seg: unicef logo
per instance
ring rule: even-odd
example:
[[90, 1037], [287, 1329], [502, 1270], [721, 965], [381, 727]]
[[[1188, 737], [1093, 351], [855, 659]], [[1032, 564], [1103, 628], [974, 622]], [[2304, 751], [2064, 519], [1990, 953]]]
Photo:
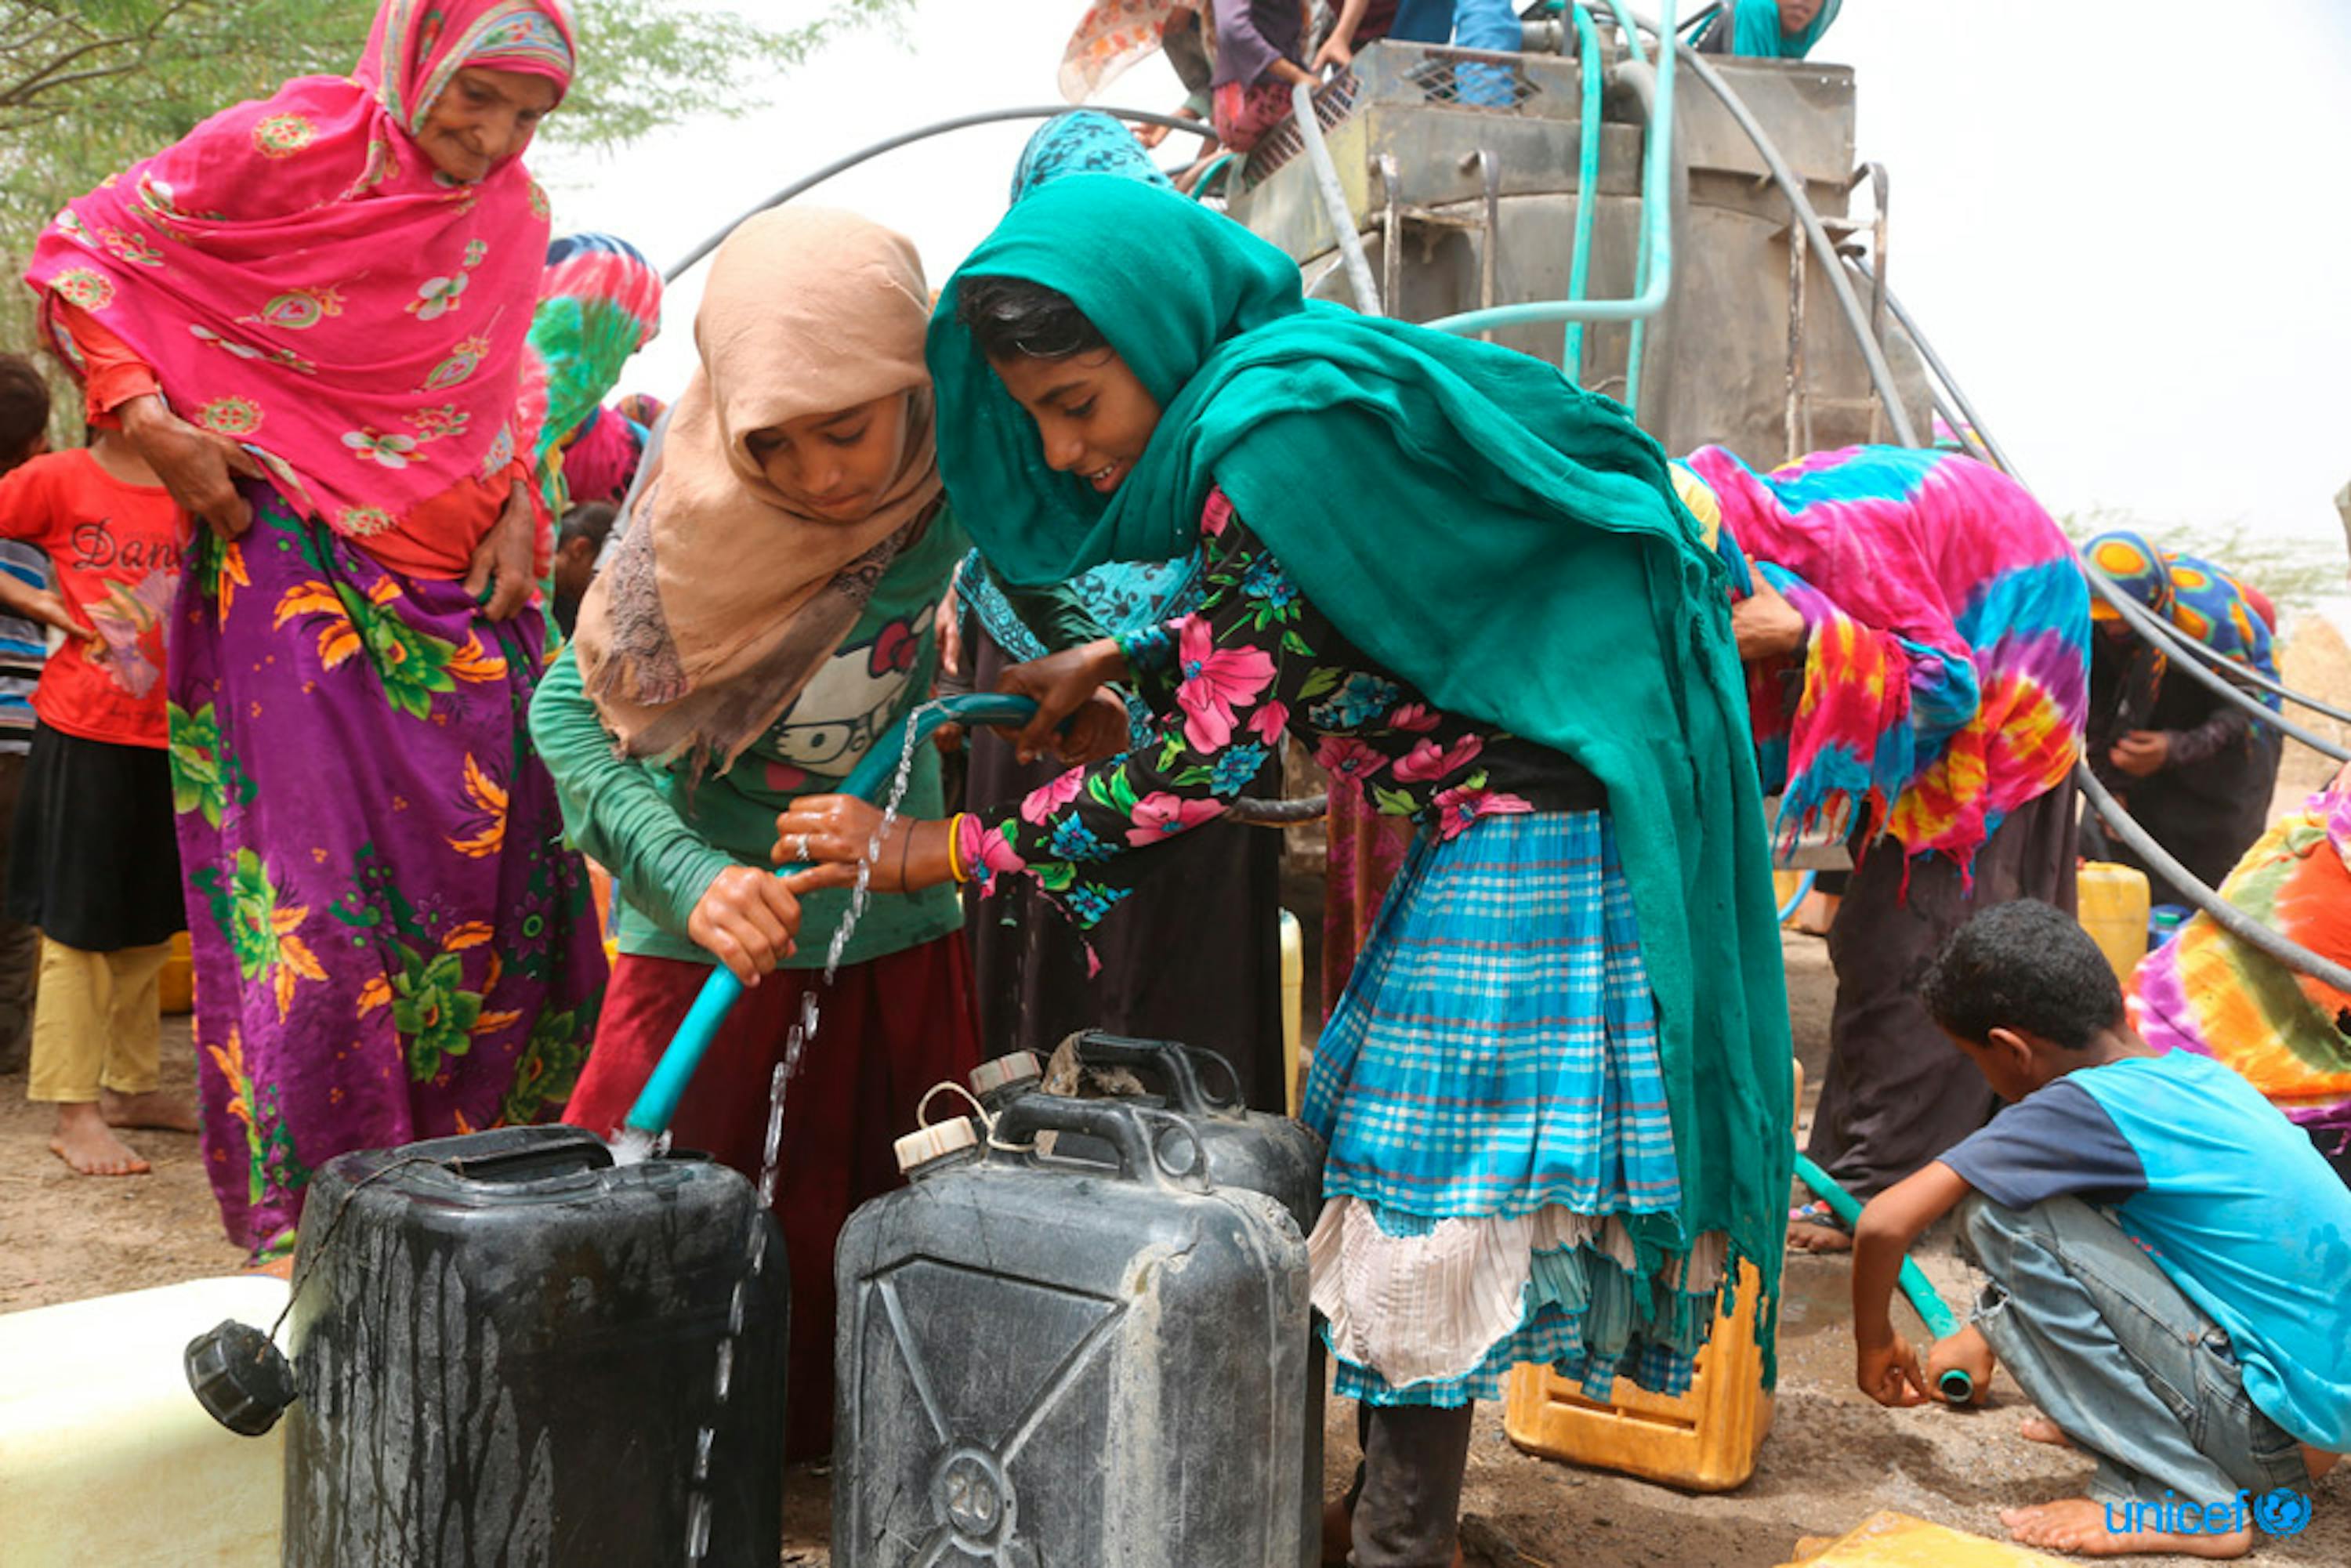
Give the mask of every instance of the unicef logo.
[[2310, 1498], [2290, 1489], [2279, 1488], [2254, 1500], [2252, 1510], [2254, 1521], [2264, 1532], [2273, 1537], [2284, 1537], [2297, 1534], [2306, 1528], [2313, 1517], [2314, 1504]]

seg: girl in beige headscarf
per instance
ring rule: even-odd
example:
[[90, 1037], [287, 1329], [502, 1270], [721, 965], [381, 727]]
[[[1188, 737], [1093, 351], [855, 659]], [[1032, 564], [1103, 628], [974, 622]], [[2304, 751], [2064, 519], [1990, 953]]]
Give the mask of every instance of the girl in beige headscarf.
[[[621, 897], [619, 958], [587, 1067], [566, 1119], [601, 1134], [617, 1126], [717, 958], [751, 987], [719, 1035], [673, 1123], [676, 1140], [759, 1176], [772, 1078], [808, 1000], [821, 993], [821, 1020], [789, 1081], [775, 1197], [792, 1263], [791, 1451], [805, 1458], [830, 1447], [833, 1241], [850, 1209], [897, 1179], [892, 1149], [923, 1089], [976, 1065], [978, 1041], [956, 890], [876, 897], [849, 939], [834, 984], [820, 976], [848, 900], [839, 890], [799, 895], [768, 868], [776, 817], [798, 794], [831, 792], [903, 714], [928, 695], [935, 665], [934, 617], [968, 540], [942, 503], [923, 349], [929, 295], [911, 243], [851, 213], [787, 207], [747, 221], [716, 254], [695, 330], [702, 364], [678, 402], [626, 533], [582, 605], [576, 640], [539, 687], [531, 728], [558, 785], [571, 837], [613, 874]], [[943, 814], [937, 755], [921, 747], [904, 807], [924, 818]]]

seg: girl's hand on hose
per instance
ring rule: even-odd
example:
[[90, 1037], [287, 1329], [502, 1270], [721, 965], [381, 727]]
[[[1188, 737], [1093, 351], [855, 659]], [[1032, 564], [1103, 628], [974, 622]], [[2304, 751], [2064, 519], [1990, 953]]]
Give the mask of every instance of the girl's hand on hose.
[[799, 879], [783, 879], [752, 867], [736, 866], [719, 873], [698, 901], [688, 920], [687, 935], [719, 959], [747, 988], [795, 952], [795, 937], [802, 917], [796, 891]]
[[235, 488], [235, 478], [265, 479], [266, 473], [256, 460], [232, 439], [197, 427], [173, 415], [159, 395], [150, 394], [130, 400], [118, 410], [125, 436], [184, 512], [204, 522], [224, 541], [237, 538], [252, 525], [252, 508]]
[[518, 480], [513, 484], [500, 517], [475, 551], [463, 586], [484, 608], [483, 613], [494, 622], [509, 619], [524, 607], [537, 580], [533, 570], [536, 521], [530, 489]]
[[1131, 719], [1125, 702], [1107, 687], [1098, 688], [1061, 729], [1049, 737], [1053, 751], [1062, 763], [1077, 766], [1087, 765], [1131, 749], [1133, 739]]
[[1006, 670], [997, 684], [998, 692], [1027, 696], [1038, 704], [1037, 713], [1017, 731], [999, 727], [999, 732], [1014, 744], [1019, 762], [1030, 763], [1055, 745], [1054, 737], [1062, 722], [1088, 703], [1106, 682], [1124, 674], [1124, 660], [1113, 640], [1105, 638], [1078, 648], [1052, 653]]
[[[778, 820], [778, 841], [770, 856], [778, 865], [809, 862], [815, 869], [790, 879], [794, 887], [803, 892], [830, 887], [852, 887], [857, 883], [860, 863], [867, 860], [883, 816], [880, 809], [852, 795], [800, 797]], [[871, 891], [901, 894], [918, 891], [953, 880], [947, 852], [947, 822], [921, 821], [903, 817], [894, 821], [873, 859], [867, 884]]]

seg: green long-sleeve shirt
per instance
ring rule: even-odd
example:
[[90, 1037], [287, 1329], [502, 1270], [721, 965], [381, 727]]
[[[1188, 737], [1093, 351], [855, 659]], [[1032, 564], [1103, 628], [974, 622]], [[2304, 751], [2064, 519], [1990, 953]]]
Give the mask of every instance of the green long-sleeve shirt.
[[[718, 874], [736, 863], [768, 869], [777, 817], [797, 796], [834, 791], [864, 755], [929, 691], [935, 663], [934, 613], [967, 540], [949, 513], [942, 511], [922, 538], [884, 574], [859, 622], [792, 706], [724, 774], [704, 777], [693, 789], [671, 768], [618, 756], [568, 650], [549, 671], [533, 702], [530, 731], [557, 785], [568, 831], [577, 847], [611, 872], [621, 896], [620, 946], [623, 953], [708, 964], [714, 960], [684, 934], [693, 908]], [[858, 964], [955, 933], [963, 920], [956, 889], [941, 885], [913, 895], [877, 894], [851, 939], [842, 961]], [[810, 894], [790, 967], [820, 967], [850, 899], [846, 890]], [[903, 811], [911, 818], [935, 819], [944, 814], [937, 753], [919, 747]]]

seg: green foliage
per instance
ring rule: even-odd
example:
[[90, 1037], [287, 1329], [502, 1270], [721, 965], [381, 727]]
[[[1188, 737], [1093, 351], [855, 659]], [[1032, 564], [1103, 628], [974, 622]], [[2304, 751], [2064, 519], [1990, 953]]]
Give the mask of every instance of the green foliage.
[[[169, 144], [220, 108], [266, 94], [291, 76], [349, 73], [363, 47], [377, 0], [0, 0], [0, 266], [19, 274], [37, 234], [60, 205], [116, 171]], [[799, 26], [756, 22], [733, 10], [681, 0], [574, 0], [583, 64], [580, 79], [544, 134], [553, 142], [612, 147], [694, 117], [755, 110], [783, 75], [841, 33], [892, 17], [907, 0], [832, 0]], [[29, 312], [14, 298], [0, 313], [0, 349], [30, 347]]]

